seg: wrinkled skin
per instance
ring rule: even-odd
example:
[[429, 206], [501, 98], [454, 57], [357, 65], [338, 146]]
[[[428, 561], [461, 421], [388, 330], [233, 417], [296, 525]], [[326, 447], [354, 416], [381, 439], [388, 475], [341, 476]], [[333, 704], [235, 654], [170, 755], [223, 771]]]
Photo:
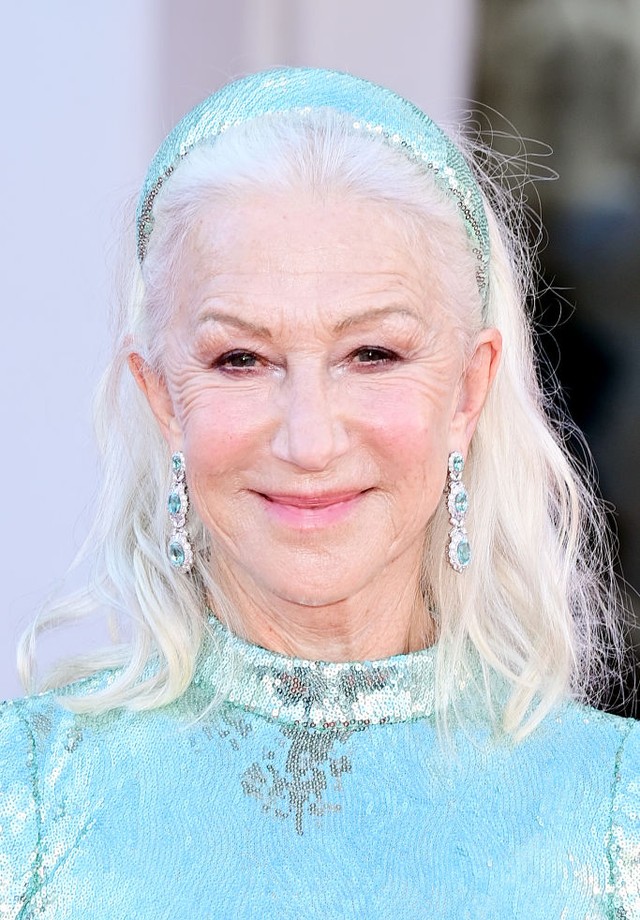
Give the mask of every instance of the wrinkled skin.
[[130, 362], [172, 450], [184, 450], [191, 501], [211, 535], [227, 593], [240, 612], [247, 636], [258, 644], [302, 657], [342, 660], [382, 657], [409, 650], [416, 644], [411, 627], [419, 600], [418, 581], [425, 529], [443, 495], [449, 451], [467, 449], [499, 359], [500, 337], [496, 329], [483, 330], [465, 357], [462, 335], [442, 303], [446, 298], [446, 276], [436, 267], [418, 263], [399, 224], [379, 203], [284, 194], [252, 197], [230, 208], [208, 204], [190, 232], [177, 286], [176, 312], [165, 340], [162, 375], [153, 372], [137, 354]]

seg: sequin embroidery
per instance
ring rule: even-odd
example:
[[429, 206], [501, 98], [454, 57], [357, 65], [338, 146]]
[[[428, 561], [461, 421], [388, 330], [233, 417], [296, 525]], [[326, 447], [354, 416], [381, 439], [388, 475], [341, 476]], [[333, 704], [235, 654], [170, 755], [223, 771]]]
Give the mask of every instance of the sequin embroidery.
[[[115, 917], [170, 920], [174, 917], [291, 920], [298, 917], [382, 920], [479, 920], [633, 920], [640, 917], [640, 725], [567, 703], [551, 714], [520, 744], [499, 743], [478, 725], [459, 734], [453, 753], [439, 744], [435, 724], [434, 667], [436, 648], [377, 662], [327, 663], [293, 659], [247, 644], [213, 623], [191, 687], [171, 706], [144, 712], [118, 710], [103, 716], [78, 716], [63, 708], [51, 693], [0, 707], [0, 917], [4, 920], [111, 920]], [[86, 688], [112, 679], [107, 673]]]
[[143, 264], [154, 223], [154, 203], [162, 187], [186, 155], [199, 144], [213, 141], [232, 127], [263, 116], [281, 112], [298, 112], [302, 118], [313, 109], [331, 108], [350, 116], [354, 130], [378, 136], [432, 173], [436, 183], [457, 205], [477, 264], [476, 278], [483, 305], [487, 302], [490, 250], [488, 225], [481, 192], [471, 171], [459, 150], [441, 129], [416, 106], [387, 89], [347, 74], [323, 69], [284, 68], [251, 75], [225, 86], [187, 113], [161, 144], [150, 165], [141, 194], [137, 212], [138, 258]]

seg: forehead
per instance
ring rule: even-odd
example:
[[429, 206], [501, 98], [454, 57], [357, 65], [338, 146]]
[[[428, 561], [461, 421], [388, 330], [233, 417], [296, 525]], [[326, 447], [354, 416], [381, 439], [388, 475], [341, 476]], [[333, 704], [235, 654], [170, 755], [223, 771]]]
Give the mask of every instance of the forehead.
[[226, 206], [218, 202], [203, 206], [187, 238], [183, 261], [182, 286], [222, 284], [233, 279], [236, 284], [258, 284], [278, 287], [332, 284], [346, 287], [385, 281], [391, 287], [408, 283], [411, 287], [433, 281], [434, 269], [424, 247], [411, 245], [407, 222], [400, 215], [381, 203], [335, 196], [319, 200], [308, 193], [274, 195], [256, 195]]
[[334, 197], [317, 200], [307, 193], [253, 196], [229, 206], [213, 203], [202, 208], [187, 239], [187, 255], [192, 267], [208, 272], [212, 265], [220, 271], [244, 269], [306, 274], [313, 271], [340, 270], [353, 274], [374, 269], [384, 272], [401, 270], [419, 272], [424, 269], [424, 253], [410, 244], [407, 223], [400, 215], [383, 204], [359, 199], [341, 199]]

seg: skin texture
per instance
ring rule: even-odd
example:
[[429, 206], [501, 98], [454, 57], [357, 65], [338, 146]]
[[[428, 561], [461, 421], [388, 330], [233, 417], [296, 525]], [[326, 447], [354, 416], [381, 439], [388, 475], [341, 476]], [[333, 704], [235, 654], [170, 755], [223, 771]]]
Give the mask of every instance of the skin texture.
[[437, 268], [417, 262], [398, 221], [380, 204], [334, 197], [321, 200], [302, 193], [254, 196], [231, 206], [205, 204], [188, 238], [176, 289], [176, 311], [166, 338], [161, 375], [134, 353], [129, 362], [171, 449], [185, 451], [190, 498], [213, 540], [218, 576], [240, 614], [247, 639], [265, 647], [307, 658], [330, 660], [374, 659], [419, 648], [436, 638], [432, 628], [417, 634], [412, 624], [423, 619], [418, 584], [425, 529], [443, 495], [449, 451], [467, 449], [499, 360], [500, 336], [495, 329], [484, 329], [465, 357], [462, 336], [445, 308], [447, 280]]

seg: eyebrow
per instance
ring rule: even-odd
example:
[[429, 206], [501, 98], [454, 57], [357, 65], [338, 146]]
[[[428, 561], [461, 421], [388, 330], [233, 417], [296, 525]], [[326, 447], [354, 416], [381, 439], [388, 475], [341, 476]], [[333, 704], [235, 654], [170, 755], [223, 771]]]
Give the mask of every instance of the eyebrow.
[[217, 310], [208, 310], [202, 316], [198, 318], [197, 325], [199, 326], [211, 321], [219, 323], [233, 326], [256, 337], [271, 341], [273, 336], [267, 327], [252, 323], [236, 315]]
[[386, 307], [371, 308], [361, 313], [347, 317], [337, 323], [333, 330], [336, 334], [351, 328], [368, 324], [392, 315], [405, 317], [417, 322], [420, 320], [414, 311], [402, 306], [391, 305]]
[[[333, 334], [339, 334], [348, 329], [369, 324], [375, 321], [394, 315], [408, 318], [416, 322], [420, 321], [413, 310], [394, 305], [376, 308], [371, 308], [355, 315], [346, 317], [338, 322], [333, 328]], [[256, 337], [270, 341], [274, 340], [272, 334], [268, 327], [255, 324], [233, 314], [218, 310], [207, 310], [197, 321], [198, 327], [208, 322], [214, 322], [233, 326]]]

